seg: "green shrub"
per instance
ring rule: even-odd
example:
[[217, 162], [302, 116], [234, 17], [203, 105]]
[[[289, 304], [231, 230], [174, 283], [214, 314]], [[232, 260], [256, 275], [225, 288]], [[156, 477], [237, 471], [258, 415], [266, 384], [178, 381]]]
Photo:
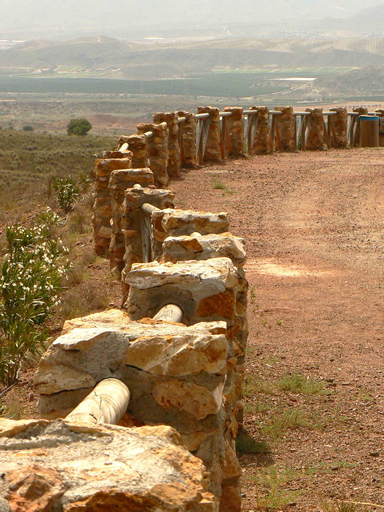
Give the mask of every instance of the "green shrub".
[[33, 127], [29, 125], [25, 125], [24, 127], [23, 125], [23, 131], [28, 131], [26, 132], [30, 131], [28, 132], [34, 131], [34, 128]]
[[44, 343], [48, 336], [46, 324], [59, 300], [59, 292], [63, 290], [62, 278], [70, 266], [64, 260], [65, 249], [61, 246], [60, 241], [49, 239], [49, 225], [42, 223], [31, 228], [27, 228], [17, 225], [7, 227], [6, 233], [7, 247], [1, 270], [0, 285], [0, 380], [3, 385], [9, 385], [15, 382], [22, 362], [27, 353], [40, 354], [44, 349]]
[[59, 206], [65, 210], [65, 211], [69, 211], [78, 196], [80, 191], [79, 187], [73, 179], [70, 176], [66, 178], [55, 178], [53, 181], [53, 187], [56, 193], [57, 199]]
[[68, 135], [73, 135], [84, 136], [90, 131], [92, 127], [91, 123], [87, 120], [83, 118], [78, 118], [80, 119], [72, 119], [68, 125], [67, 126], [67, 131]]

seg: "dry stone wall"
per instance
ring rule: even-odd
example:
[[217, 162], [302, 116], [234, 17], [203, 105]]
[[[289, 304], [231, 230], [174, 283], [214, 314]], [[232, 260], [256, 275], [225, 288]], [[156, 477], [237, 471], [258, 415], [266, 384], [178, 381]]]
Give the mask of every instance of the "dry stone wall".
[[272, 148], [271, 129], [269, 118], [269, 109], [263, 105], [258, 107], [250, 107], [250, 110], [254, 110], [257, 112], [256, 117], [257, 126], [256, 129], [256, 134], [252, 144], [251, 154], [268, 154], [272, 152]]
[[277, 142], [277, 146], [280, 151], [289, 152], [293, 152], [296, 150], [295, 127], [295, 120], [293, 108], [289, 106], [285, 107], [278, 106], [280, 107], [275, 107], [275, 111], [281, 112], [281, 115], [275, 115]]
[[124, 212], [123, 204], [126, 190], [131, 189], [134, 185], [147, 186], [154, 185], [154, 179], [152, 171], [148, 168], [137, 169], [117, 170], [111, 172], [108, 186], [110, 194], [112, 207], [111, 240], [109, 250], [111, 269], [120, 273], [123, 269], [124, 265], [125, 243], [122, 223], [122, 219]]
[[331, 125], [331, 143], [332, 147], [339, 148], [346, 148], [348, 144], [348, 136], [347, 132], [348, 126], [348, 118], [347, 109], [343, 107], [334, 107], [329, 110], [336, 113], [336, 115], [329, 118]]
[[[154, 188], [154, 171], [147, 168], [110, 170], [110, 163], [102, 183], [108, 178], [109, 188], [103, 190], [111, 206], [109, 224], [112, 228], [109, 254], [111, 267], [121, 271], [123, 292], [126, 311], [114, 310], [66, 322], [63, 333], [51, 346], [41, 360], [35, 379], [35, 387], [40, 396], [39, 409], [41, 416], [50, 421], [67, 416], [103, 379], [118, 378], [128, 387], [131, 396], [128, 408], [121, 422], [124, 426], [166, 425], [175, 429], [191, 454], [201, 460], [207, 473], [206, 488], [199, 484], [205, 493], [208, 510], [237, 511], [241, 509], [240, 479], [241, 469], [236, 457], [235, 443], [242, 411], [242, 389], [247, 331], [246, 311], [247, 299], [247, 285], [243, 268], [245, 260], [244, 240], [230, 234], [227, 214], [173, 209], [174, 194], [169, 190]], [[164, 305], [178, 305], [183, 313], [183, 323], [171, 323], [153, 318]], [[159, 124], [163, 134], [168, 132], [167, 123]], [[125, 149], [127, 143], [121, 137], [119, 146]]]
[[132, 154], [132, 168], [145, 168], [149, 167], [150, 163], [148, 152], [148, 147], [147, 138], [143, 135], [136, 134], [128, 136], [120, 136], [119, 141], [119, 147], [121, 147], [126, 143], [128, 147]]
[[153, 136], [148, 141], [148, 152], [150, 163], [150, 167], [154, 175], [155, 185], [160, 188], [166, 187], [168, 183], [169, 179], [167, 170], [168, 166], [168, 138], [169, 132], [167, 123], [163, 122], [159, 124], [140, 123], [138, 126], [138, 133], [143, 135], [147, 132], [152, 132]]
[[113, 215], [112, 208], [112, 204], [109, 187], [109, 180], [112, 170], [130, 169], [132, 165], [132, 154], [130, 151], [120, 152], [113, 152], [113, 157], [109, 151], [104, 153], [105, 158], [96, 160], [94, 174], [95, 180], [94, 204], [92, 221], [93, 223], [95, 247], [96, 253], [101, 256], [107, 256], [109, 253], [109, 247], [112, 233], [111, 222]]
[[325, 128], [323, 116], [323, 108], [317, 108], [313, 109], [307, 108], [306, 111], [310, 113], [308, 120], [308, 130], [309, 130], [305, 148], [307, 150], [323, 150], [324, 146]]
[[177, 112], [170, 112], [168, 113], [155, 113], [153, 116], [153, 122], [158, 124], [165, 122], [168, 128], [168, 159], [167, 172], [169, 177], [181, 177], [181, 156], [179, 140], [179, 131], [178, 116]]
[[208, 134], [205, 151], [203, 157], [204, 161], [219, 162], [222, 160], [221, 149], [221, 134], [220, 117], [219, 108], [210, 106], [204, 107], [200, 106], [197, 110], [198, 114], [209, 114], [210, 118], [210, 122], [209, 127]]
[[[223, 122], [225, 123], [228, 130], [229, 144], [228, 153], [227, 151], [228, 156], [239, 157], [244, 155], [244, 130], [243, 111], [243, 107], [225, 107], [223, 112], [231, 112], [232, 116], [223, 118]], [[224, 133], [224, 138], [226, 135]]]
[[178, 111], [178, 118], [185, 118], [184, 122], [180, 124], [180, 146], [181, 154], [182, 166], [186, 168], [194, 168], [196, 165], [196, 119], [194, 114], [190, 112], [186, 111]]

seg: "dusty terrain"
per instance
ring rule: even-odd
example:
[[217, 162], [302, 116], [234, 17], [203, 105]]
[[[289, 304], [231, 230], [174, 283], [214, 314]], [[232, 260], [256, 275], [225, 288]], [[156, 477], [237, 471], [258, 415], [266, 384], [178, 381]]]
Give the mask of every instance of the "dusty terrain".
[[[171, 182], [170, 187], [177, 192], [176, 205], [185, 208], [230, 212], [231, 231], [246, 239], [248, 256], [247, 275], [250, 284], [249, 323], [250, 330], [247, 366], [245, 429], [252, 442], [250, 449], [240, 444], [240, 458], [244, 471], [243, 495], [244, 511], [268, 510], [311, 511], [378, 511], [384, 509], [384, 383], [383, 323], [384, 195], [384, 149], [319, 152], [319, 153], [280, 154], [228, 161], [222, 165], [212, 165], [184, 173], [181, 180]], [[1, 399], [7, 415], [30, 417], [38, 415], [32, 381], [36, 361], [31, 361], [31, 368], [21, 373], [21, 382]], [[99, 260], [87, 267], [86, 285], [107, 294], [111, 305], [120, 305], [120, 285], [108, 273], [108, 261]], [[91, 251], [92, 235], [88, 232], [81, 235], [80, 247]]]
[[327, 506], [340, 506], [339, 500], [358, 503], [347, 510], [384, 510], [384, 355], [383, 348], [384, 292], [383, 288], [384, 226], [384, 149], [354, 150], [318, 153], [280, 154], [233, 161], [185, 173], [182, 181], [171, 183], [179, 205], [185, 208], [231, 212], [231, 231], [246, 239], [248, 253], [247, 274], [250, 285], [249, 325], [250, 329], [246, 393], [245, 428], [258, 442], [265, 441], [256, 450], [266, 454], [242, 454], [241, 461], [244, 471], [244, 510], [307, 510], [328, 510]]

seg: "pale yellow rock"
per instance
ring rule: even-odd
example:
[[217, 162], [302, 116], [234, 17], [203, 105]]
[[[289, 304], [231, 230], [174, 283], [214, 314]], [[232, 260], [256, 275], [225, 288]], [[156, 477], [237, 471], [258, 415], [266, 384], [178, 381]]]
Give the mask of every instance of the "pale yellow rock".
[[193, 233], [188, 236], [175, 236], [167, 237], [163, 243], [163, 253], [161, 261], [170, 261], [174, 263], [178, 261], [199, 260], [206, 260], [211, 258], [226, 257], [230, 258], [235, 265], [244, 265], [246, 259], [246, 255], [244, 247], [244, 240], [229, 233], [213, 234], [202, 235], [199, 233]]
[[106, 330], [102, 328], [76, 328], [61, 336], [55, 340], [52, 346], [66, 350], [88, 351], [95, 343], [100, 342], [111, 334], [114, 330]]
[[62, 332], [64, 334], [75, 328], [95, 328], [100, 327], [100, 325], [107, 327], [109, 325], [113, 326], [113, 330], [124, 330], [124, 328], [128, 327], [130, 323], [130, 319], [126, 312], [119, 309], [111, 309], [106, 311], [96, 313], [86, 316], [65, 321]]
[[[9, 503], [11, 510], [25, 511], [40, 510], [62, 510], [76, 512], [87, 510], [175, 511], [218, 512], [218, 503], [212, 494], [208, 492], [209, 478], [201, 460], [191, 455], [183, 446], [179, 434], [168, 426], [126, 429], [122, 427], [73, 423], [58, 420], [51, 422], [40, 420], [31, 422], [27, 425], [25, 421], [8, 423], [6, 436], [0, 437], [0, 466], [3, 477], [0, 481], [0, 502], [2, 506]], [[23, 432], [23, 436], [16, 436], [18, 432]], [[14, 453], [21, 456], [9, 456]]]
[[224, 335], [193, 335], [192, 332], [184, 335], [168, 337], [143, 336], [131, 344], [127, 351], [125, 363], [128, 365], [136, 366], [152, 374], [176, 376], [199, 374], [202, 370], [211, 373], [221, 373], [226, 366], [227, 355], [228, 351], [228, 343]]
[[12, 437], [19, 433], [24, 431], [31, 427], [38, 425], [42, 426], [47, 425], [50, 421], [43, 419], [14, 420], [5, 418], [0, 418], [0, 437]]
[[187, 412], [199, 420], [206, 418], [209, 414], [215, 414], [220, 410], [222, 402], [222, 394], [224, 383], [217, 387], [213, 392], [205, 387], [196, 385], [192, 382], [188, 382], [176, 380], [165, 382], [158, 382], [153, 389], [153, 394], [156, 400], [162, 407], [167, 408], [173, 407]]
[[131, 271], [125, 276], [125, 282], [139, 289], [146, 289], [166, 284], [168, 285], [175, 284], [179, 285], [183, 289], [188, 289], [189, 285], [201, 283], [201, 297], [211, 295], [210, 287], [214, 286], [216, 293], [225, 292], [226, 289], [236, 285], [238, 280], [236, 270], [231, 260], [227, 258], [215, 258], [205, 261], [189, 261], [172, 264], [173, 263], [165, 263], [161, 264], [157, 262], [138, 264], [134, 264]]
[[217, 430], [212, 430], [214, 431], [206, 432], [195, 432], [191, 434], [182, 434], [182, 439], [185, 445], [189, 451], [193, 452], [197, 450], [202, 442], [210, 436], [213, 435], [217, 434]]
[[40, 363], [34, 379], [35, 391], [40, 394], [50, 394], [65, 390], [75, 390], [83, 388], [89, 388], [94, 387], [97, 383], [96, 379], [88, 373], [69, 366], [65, 366], [61, 364], [56, 364], [52, 361], [47, 361], [43, 359]]

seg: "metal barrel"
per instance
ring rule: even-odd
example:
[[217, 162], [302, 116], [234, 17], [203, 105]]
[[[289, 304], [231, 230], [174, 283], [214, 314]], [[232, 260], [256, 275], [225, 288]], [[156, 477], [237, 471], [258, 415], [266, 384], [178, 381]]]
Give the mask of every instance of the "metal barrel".
[[359, 117], [360, 123], [360, 147], [380, 147], [379, 122], [379, 116], [371, 116], [363, 115]]

